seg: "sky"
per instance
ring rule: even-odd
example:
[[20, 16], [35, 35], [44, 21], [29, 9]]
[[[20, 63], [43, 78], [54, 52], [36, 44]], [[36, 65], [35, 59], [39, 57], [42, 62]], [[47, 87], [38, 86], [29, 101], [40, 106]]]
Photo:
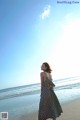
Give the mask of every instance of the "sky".
[[1, 89], [18, 86], [31, 84], [36, 83], [40, 83], [40, 79], [41, 65], [44, 62], [48, 62], [53, 70], [52, 75], [54, 80], [65, 78], [69, 77], [80, 76], [80, 53], [79, 55], [80, 47], [80, 12], [79, 14], [80, 8], [80, 4], [79, 0], [78, 0], [77, 4], [75, 0], [74, 0], [74, 4], [72, 1], [65, 0], [67, 1], [65, 3], [61, 3], [61, 0], [30, 0], [6, 0], [8, 1], [2, 0], [4, 1], [0, 1], [0, 89]]

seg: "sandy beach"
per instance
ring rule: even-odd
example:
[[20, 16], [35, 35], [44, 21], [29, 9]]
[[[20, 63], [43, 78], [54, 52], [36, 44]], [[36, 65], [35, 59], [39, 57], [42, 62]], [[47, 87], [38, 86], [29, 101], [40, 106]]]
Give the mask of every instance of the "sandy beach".
[[[62, 105], [63, 111], [62, 115], [58, 118], [55, 120], [80, 120], [80, 98], [79, 100], [75, 100], [73, 101]], [[34, 112], [36, 113], [33, 113], [29, 115], [24, 115], [20, 117], [20, 120], [38, 120], [38, 112]], [[48, 120], [49, 120], [49, 119], [48, 118]]]

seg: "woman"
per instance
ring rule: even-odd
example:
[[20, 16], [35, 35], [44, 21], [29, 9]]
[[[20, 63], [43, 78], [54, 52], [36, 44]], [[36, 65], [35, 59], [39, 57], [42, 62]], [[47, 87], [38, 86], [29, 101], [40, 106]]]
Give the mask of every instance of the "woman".
[[40, 73], [41, 81], [41, 96], [39, 105], [38, 120], [47, 120], [48, 118], [52, 118], [52, 120], [56, 120], [56, 118], [60, 116], [63, 111], [62, 110], [61, 106], [57, 97], [55, 93], [54, 92], [53, 88], [55, 87], [54, 83], [52, 81], [51, 71], [52, 71], [48, 63], [46, 63], [46, 62], [42, 64], [41, 69], [42, 70], [44, 71]]

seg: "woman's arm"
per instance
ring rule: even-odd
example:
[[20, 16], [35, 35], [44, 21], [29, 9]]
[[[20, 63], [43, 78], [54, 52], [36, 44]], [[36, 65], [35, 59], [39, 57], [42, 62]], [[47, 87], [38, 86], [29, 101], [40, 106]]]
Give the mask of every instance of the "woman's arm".
[[42, 93], [42, 89], [44, 80], [44, 73], [42, 72], [40, 73], [41, 85], [41, 91]]

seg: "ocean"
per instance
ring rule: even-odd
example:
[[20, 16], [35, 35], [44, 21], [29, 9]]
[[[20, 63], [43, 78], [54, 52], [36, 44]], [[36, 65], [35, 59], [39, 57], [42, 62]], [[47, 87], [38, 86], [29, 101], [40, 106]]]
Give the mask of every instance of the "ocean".
[[[25, 114], [29, 114], [35, 111], [38, 111], [40, 96], [40, 83], [35, 83], [37, 84], [32, 84], [28, 85], [20, 86], [9, 88], [4, 89], [0, 90], [0, 112], [8, 112], [9, 118], [9, 120], [19, 120], [20, 116], [24, 115]], [[62, 79], [54, 80], [52, 81], [54, 82], [56, 86], [55, 86], [54, 90], [61, 104], [62, 104], [72, 101], [76, 99], [80, 99], [80, 76], [74, 76], [76, 77], [71, 77]]]

